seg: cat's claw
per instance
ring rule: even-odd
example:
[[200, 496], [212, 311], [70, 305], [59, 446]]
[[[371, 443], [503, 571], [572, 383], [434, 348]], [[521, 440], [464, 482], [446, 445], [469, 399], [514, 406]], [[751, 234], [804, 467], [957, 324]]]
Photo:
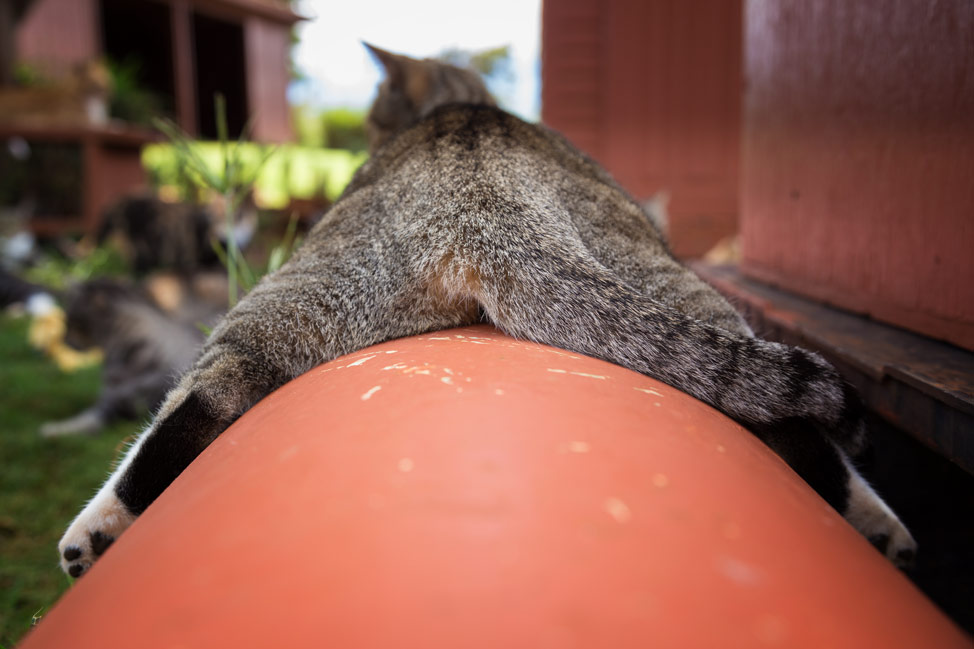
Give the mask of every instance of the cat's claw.
[[76, 578], [88, 571], [96, 559], [100, 557], [120, 534], [131, 525], [135, 518], [115, 495], [112, 490], [103, 488], [72, 522], [59, 543], [58, 548], [61, 568], [70, 576]]

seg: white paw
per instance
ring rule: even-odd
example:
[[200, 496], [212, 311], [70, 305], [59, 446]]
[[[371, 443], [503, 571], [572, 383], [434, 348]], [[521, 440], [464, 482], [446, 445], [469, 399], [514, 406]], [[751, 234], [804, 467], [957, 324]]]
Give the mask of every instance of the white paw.
[[850, 492], [848, 505], [844, 517], [864, 536], [898, 567], [908, 567], [912, 565], [916, 557], [917, 544], [910, 533], [895, 514], [860, 475], [847, 463], [850, 474], [848, 486]]
[[110, 480], [87, 506], [81, 512], [70, 525], [58, 545], [60, 564], [63, 570], [72, 577], [79, 577], [86, 572], [97, 558], [101, 556], [118, 536], [131, 525], [135, 518], [115, 495], [112, 487], [114, 481]]

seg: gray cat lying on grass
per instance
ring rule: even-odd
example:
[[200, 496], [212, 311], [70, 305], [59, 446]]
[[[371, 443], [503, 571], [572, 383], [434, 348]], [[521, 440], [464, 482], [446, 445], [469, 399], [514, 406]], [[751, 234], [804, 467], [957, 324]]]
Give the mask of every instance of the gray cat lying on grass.
[[737, 312], [716, 292], [671, 256], [662, 238], [641, 209], [604, 170], [555, 133], [499, 111], [475, 74], [429, 60], [418, 61], [372, 48], [388, 73], [369, 116], [372, 155], [290, 261], [277, 272], [264, 278], [211, 334], [199, 358], [168, 396], [149, 428], [138, 438], [107, 482], [69, 527], [58, 547], [63, 569], [76, 578], [88, 569], [96, 559], [223, 430], [272, 390], [325, 361], [386, 340], [477, 322], [482, 314], [506, 333], [614, 362], [663, 381], [715, 407], [755, 433], [895, 563], [909, 563], [916, 546], [907, 529], [855, 471], [849, 458], [864, 447], [865, 433], [860, 403], [832, 366], [812, 352], [756, 339]]
[[42, 424], [40, 435], [47, 437], [80, 434], [95, 434], [117, 418], [134, 418], [159, 405], [180, 374], [190, 367], [202, 345], [204, 337], [200, 329], [191, 322], [182, 321], [163, 311], [142, 288], [120, 280], [109, 278], [97, 278], [72, 287], [66, 294], [66, 323], [65, 342], [76, 349], [100, 348], [104, 354], [101, 376], [101, 389], [97, 401], [82, 412], [67, 419]]

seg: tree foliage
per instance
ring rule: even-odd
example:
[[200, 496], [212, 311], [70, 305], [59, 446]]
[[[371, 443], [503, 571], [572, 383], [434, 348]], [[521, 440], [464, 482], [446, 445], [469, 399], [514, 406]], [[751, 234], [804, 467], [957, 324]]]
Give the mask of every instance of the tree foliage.
[[492, 80], [509, 79], [513, 76], [511, 49], [510, 44], [479, 50], [468, 50], [457, 48], [448, 49], [442, 52], [438, 58], [447, 63], [461, 67], [468, 67], [477, 71], [486, 78]]

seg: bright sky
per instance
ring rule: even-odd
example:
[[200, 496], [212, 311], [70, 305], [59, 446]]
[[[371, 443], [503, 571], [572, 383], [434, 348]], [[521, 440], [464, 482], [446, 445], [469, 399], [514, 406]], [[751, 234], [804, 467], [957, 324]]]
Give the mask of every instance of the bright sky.
[[449, 48], [478, 50], [505, 45], [511, 45], [514, 77], [512, 84], [491, 88], [506, 108], [528, 119], [537, 120], [540, 107], [540, 0], [482, 0], [475, 2], [460, 0], [298, 0], [296, 11], [311, 19], [298, 26], [300, 41], [294, 52], [297, 66], [309, 80], [292, 85], [289, 94], [292, 103], [309, 103], [321, 106], [367, 107], [372, 99], [380, 76], [380, 69], [360, 43], [364, 40], [381, 48], [419, 58], [432, 57]]

